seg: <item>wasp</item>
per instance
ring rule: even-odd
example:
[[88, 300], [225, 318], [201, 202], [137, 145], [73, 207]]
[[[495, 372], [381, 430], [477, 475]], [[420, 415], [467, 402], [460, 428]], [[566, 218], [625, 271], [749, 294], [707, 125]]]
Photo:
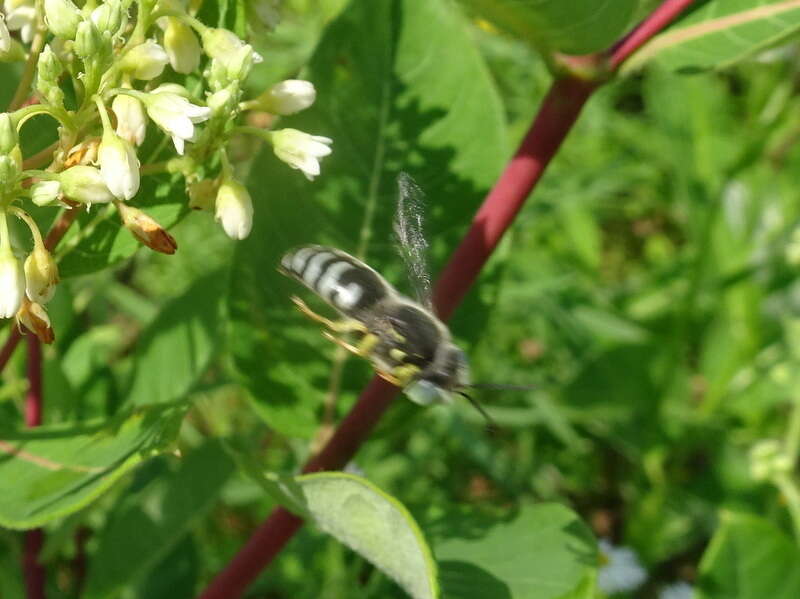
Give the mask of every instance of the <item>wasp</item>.
[[339, 319], [329, 319], [312, 311], [302, 299], [292, 295], [292, 300], [302, 313], [325, 326], [323, 335], [352, 353], [370, 361], [379, 376], [402, 389], [411, 400], [422, 405], [452, 401], [454, 395], [464, 396], [489, 420], [488, 415], [466, 391], [470, 386], [470, 371], [465, 353], [454, 343], [448, 327], [435, 315], [426, 258], [427, 243], [423, 230], [424, 195], [408, 174], [402, 173], [398, 178], [398, 201], [393, 225], [396, 241], [417, 297], [416, 301], [397, 291], [383, 276], [359, 259], [339, 249], [318, 245], [306, 245], [291, 250], [282, 257], [278, 271], [298, 281], [316, 294], [339, 313]]

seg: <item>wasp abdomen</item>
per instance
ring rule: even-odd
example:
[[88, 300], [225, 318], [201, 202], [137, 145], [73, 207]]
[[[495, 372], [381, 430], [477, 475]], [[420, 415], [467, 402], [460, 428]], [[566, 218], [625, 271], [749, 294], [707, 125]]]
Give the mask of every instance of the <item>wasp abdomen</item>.
[[361, 261], [340, 250], [322, 246], [304, 246], [288, 252], [281, 260], [281, 266], [289, 274], [307, 286], [336, 308], [348, 315], [370, 308], [390, 293], [390, 288], [383, 278]]

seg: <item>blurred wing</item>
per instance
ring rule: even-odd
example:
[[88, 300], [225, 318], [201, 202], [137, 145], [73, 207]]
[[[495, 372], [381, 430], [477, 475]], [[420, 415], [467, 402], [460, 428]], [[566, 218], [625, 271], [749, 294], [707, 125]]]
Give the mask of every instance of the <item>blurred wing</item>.
[[401, 172], [398, 177], [398, 201], [394, 224], [394, 231], [400, 252], [406, 264], [408, 275], [418, 301], [428, 309], [432, 309], [431, 288], [431, 281], [427, 266], [427, 253], [428, 245], [423, 229], [425, 206], [425, 199], [422, 191], [407, 173]]

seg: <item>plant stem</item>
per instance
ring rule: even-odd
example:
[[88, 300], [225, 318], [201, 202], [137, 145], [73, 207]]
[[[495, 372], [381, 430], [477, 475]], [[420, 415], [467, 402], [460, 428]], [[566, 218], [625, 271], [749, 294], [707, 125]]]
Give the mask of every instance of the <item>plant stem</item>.
[[696, 0], [666, 0], [643, 21], [627, 35], [610, 49], [608, 53], [609, 66], [613, 70], [617, 70], [621, 64], [643, 45], [673, 21], [689, 7]]
[[785, 451], [791, 460], [793, 464], [797, 465], [798, 455], [798, 451], [800, 451], [800, 399], [793, 398], [790, 416], [784, 443]]
[[31, 48], [19, 83], [7, 111], [10, 112], [17, 110], [25, 101], [29, 95], [39, 57], [45, 43], [47, 31], [44, 25], [43, 18], [43, 6], [41, 2], [37, 2], [36, 7], [37, 15], [36, 32], [32, 41]]
[[786, 501], [788, 510], [791, 518], [795, 534], [795, 539], [800, 543], [800, 492], [796, 483], [788, 473], [782, 473], [774, 477], [774, 483], [778, 488]]
[[[42, 364], [41, 345], [38, 339], [33, 335], [27, 335], [28, 360], [27, 365], [28, 390], [26, 394], [25, 405], [25, 422], [27, 427], [36, 427], [40, 425], [42, 420]], [[27, 599], [45, 599], [45, 584], [46, 576], [44, 567], [39, 561], [39, 557], [44, 541], [44, 534], [42, 529], [35, 529], [26, 532], [24, 545], [23, 566], [25, 577]]]
[[573, 125], [587, 99], [595, 89], [595, 85], [578, 79], [566, 78], [555, 82], [544, 99], [534, 122], [516, 153], [474, 217], [471, 228], [440, 275], [434, 289], [434, 304], [440, 317], [448, 319], [473, 283], [480, 270], [521, 208], [528, 196]]
[[21, 339], [21, 334], [18, 328], [12, 323], [8, 338], [1, 349], [0, 347], [0, 371], [2, 371], [19, 343]]

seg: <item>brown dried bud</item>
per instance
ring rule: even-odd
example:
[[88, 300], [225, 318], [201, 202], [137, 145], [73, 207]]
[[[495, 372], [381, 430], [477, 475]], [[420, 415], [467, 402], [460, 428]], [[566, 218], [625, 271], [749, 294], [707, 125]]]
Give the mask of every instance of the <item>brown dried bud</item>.
[[28, 300], [26, 296], [23, 300], [20, 308], [16, 315], [16, 319], [19, 326], [23, 326], [37, 336], [40, 341], [45, 344], [53, 344], [55, 337], [48, 315], [45, 309], [41, 304]]
[[156, 251], [166, 254], [174, 254], [177, 249], [177, 244], [175, 240], [156, 220], [137, 208], [128, 205], [122, 202], [115, 202], [124, 226], [143, 244]]

